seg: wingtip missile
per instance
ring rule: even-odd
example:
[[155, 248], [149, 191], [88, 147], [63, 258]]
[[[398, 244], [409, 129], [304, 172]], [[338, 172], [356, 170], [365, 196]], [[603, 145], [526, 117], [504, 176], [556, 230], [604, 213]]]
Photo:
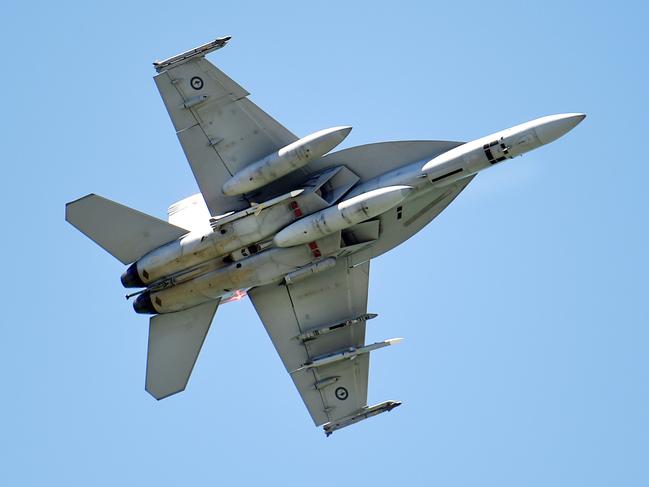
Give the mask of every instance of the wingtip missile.
[[389, 400], [370, 407], [366, 407], [351, 415], [341, 419], [327, 423], [323, 427], [326, 436], [328, 437], [335, 431], [359, 422], [363, 420], [385, 412], [388, 412], [402, 404], [402, 402]]

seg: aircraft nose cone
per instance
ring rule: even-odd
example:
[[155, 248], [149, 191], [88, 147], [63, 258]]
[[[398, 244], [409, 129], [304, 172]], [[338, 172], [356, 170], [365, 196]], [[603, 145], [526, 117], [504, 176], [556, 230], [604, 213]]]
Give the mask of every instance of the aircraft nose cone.
[[569, 113], [549, 116], [544, 118], [539, 125], [534, 128], [540, 141], [545, 145], [559, 138], [571, 130], [582, 121], [587, 116], [582, 113]]

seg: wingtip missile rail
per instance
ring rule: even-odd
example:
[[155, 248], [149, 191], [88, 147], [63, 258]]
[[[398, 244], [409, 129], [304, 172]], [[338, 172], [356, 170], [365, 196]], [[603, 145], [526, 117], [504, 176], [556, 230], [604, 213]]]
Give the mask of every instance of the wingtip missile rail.
[[231, 38], [231, 36], [226, 36], [220, 37], [212, 41], [162, 61], [157, 61], [153, 62], [154, 69], [159, 73], [172, 66], [177, 66], [197, 57], [202, 57], [225, 46]]
[[370, 407], [366, 407], [354, 414], [339, 420], [327, 423], [323, 427], [325, 434], [328, 437], [335, 431], [346, 427], [382, 413], [388, 412], [402, 404], [402, 402], [389, 400]]

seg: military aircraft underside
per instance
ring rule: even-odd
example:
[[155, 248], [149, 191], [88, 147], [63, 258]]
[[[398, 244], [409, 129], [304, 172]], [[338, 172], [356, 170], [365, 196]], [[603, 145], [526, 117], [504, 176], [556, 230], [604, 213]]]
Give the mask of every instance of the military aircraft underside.
[[575, 127], [586, 115], [575, 113], [546, 116], [470, 142], [436, 141], [404, 141], [377, 143], [330, 152], [346, 138], [352, 127], [332, 127], [299, 139], [248, 99], [248, 92], [204, 58], [206, 54], [226, 46], [227, 36], [155, 64], [156, 83], [201, 192], [169, 206], [168, 223], [91, 193], [66, 205], [66, 220], [128, 267], [121, 278], [123, 286], [134, 289], [134, 310], [151, 316], [145, 389], [158, 400], [184, 390], [219, 304], [249, 296], [315, 424], [322, 425], [327, 436], [336, 430], [397, 407], [401, 402], [390, 400], [368, 407], [367, 392], [370, 352], [396, 343], [399, 338], [365, 344], [365, 323], [377, 315], [366, 311], [370, 260], [401, 244], [435, 218], [482, 170], [554, 141]]

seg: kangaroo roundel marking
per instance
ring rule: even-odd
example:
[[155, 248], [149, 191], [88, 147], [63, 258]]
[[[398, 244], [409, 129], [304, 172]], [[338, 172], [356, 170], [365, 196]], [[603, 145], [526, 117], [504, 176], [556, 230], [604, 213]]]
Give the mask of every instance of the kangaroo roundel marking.
[[200, 77], [196, 76], [191, 78], [190, 83], [190, 84], [195, 90], [199, 90], [203, 88], [204, 83], [203, 81]]
[[335, 391], [335, 395], [337, 399], [343, 401], [347, 399], [349, 394], [346, 388], [342, 387], [338, 387]]

